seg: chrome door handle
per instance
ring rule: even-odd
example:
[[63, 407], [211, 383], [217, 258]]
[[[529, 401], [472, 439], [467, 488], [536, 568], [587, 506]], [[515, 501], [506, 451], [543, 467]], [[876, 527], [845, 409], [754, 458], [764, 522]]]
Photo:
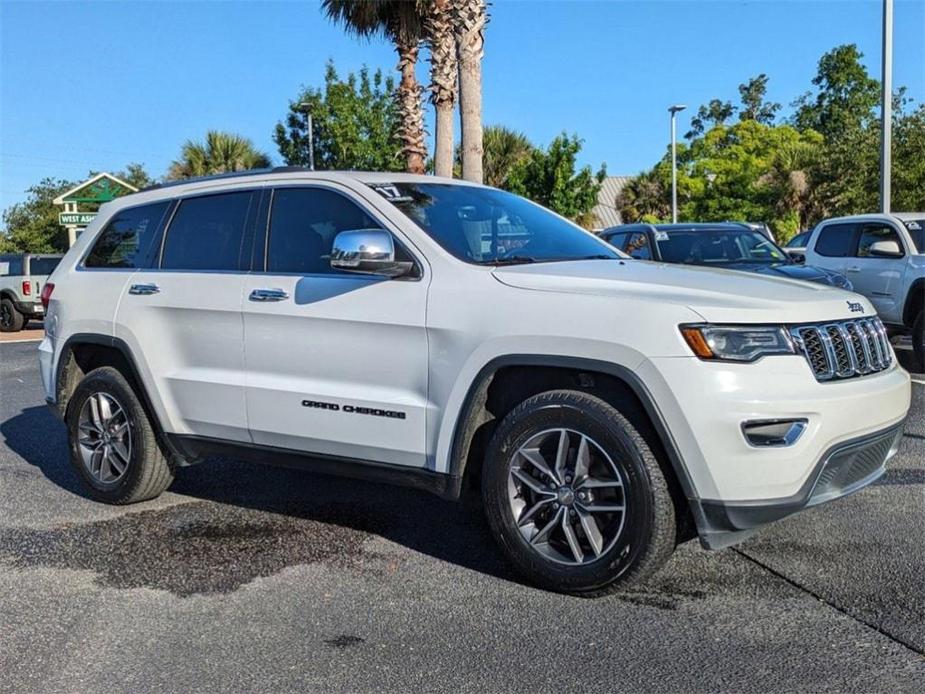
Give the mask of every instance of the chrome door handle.
[[851, 266], [846, 268], [846, 272], [850, 272], [854, 273], [862, 271], [860, 270], [862, 269], [858, 266]]
[[146, 284], [132, 284], [128, 293], [134, 295], [150, 295], [158, 293], [160, 290], [157, 284], [151, 283]]
[[250, 301], [261, 302], [273, 302], [285, 300], [289, 298], [289, 294], [281, 289], [255, 289], [250, 292], [249, 299]]

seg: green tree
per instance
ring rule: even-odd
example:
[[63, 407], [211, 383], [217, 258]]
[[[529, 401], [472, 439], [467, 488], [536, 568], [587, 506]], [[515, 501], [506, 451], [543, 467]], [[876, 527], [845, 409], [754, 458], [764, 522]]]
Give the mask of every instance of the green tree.
[[484, 184], [503, 189], [507, 184], [512, 171], [528, 157], [533, 150], [533, 146], [523, 134], [503, 126], [488, 126], [484, 129], [483, 140], [483, 162]]
[[892, 191], [893, 209], [904, 211], [925, 211], [925, 105], [920, 105], [912, 111], [901, 113], [893, 125], [893, 149], [894, 163], [892, 175]]
[[306, 114], [300, 104], [310, 104], [313, 121], [315, 163], [317, 168], [324, 169], [399, 171], [405, 169], [400, 136], [400, 115], [393, 97], [394, 83], [391, 78], [384, 78], [380, 69], [371, 75], [365, 67], [357, 75], [350, 73], [345, 80], [340, 79], [333, 64], [328, 62], [325, 73], [325, 86], [321, 89], [307, 88], [290, 104], [285, 123], [277, 123], [273, 137], [286, 164], [306, 167], [309, 162], [309, 152]]
[[823, 55], [818, 64], [817, 73], [812, 81], [817, 93], [806, 92], [793, 103], [796, 110], [793, 121], [797, 128], [803, 130], [812, 129], [822, 134], [829, 143], [843, 137], [854, 138], [854, 130], [870, 124], [875, 117], [874, 110], [880, 99], [880, 83], [870, 76], [861, 62], [863, 55], [854, 44], [840, 45]]
[[755, 120], [760, 123], [771, 124], [781, 107], [779, 103], [765, 101], [768, 80], [768, 76], [763, 73], [738, 86], [742, 105], [739, 115], [741, 120]]
[[188, 141], [183, 145], [180, 158], [171, 163], [167, 176], [171, 180], [256, 169], [269, 167], [271, 163], [269, 157], [264, 153], [257, 150], [249, 139], [238, 135], [219, 131], [208, 131], [205, 142]]
[[2, 216], [3, 228], [0, 232], [0, 252], [23, 252], [44, 253], [63, 252], [68, 248], [67, 232], [58, 222], [58, 214], [62, 208], [53, 204], [54, 198], [74, 186], [74, 182], [61, 179], [44, 178], [37, 184], [27, 189], [28, 198], [23, 202], [14, 204], [5, 210]]
[[114, 174], [116, 177], [125, 182], [140, 190], [156, 183], [156, 180], [150, 176], [142, 164], [136, 163], [129, 163], [125, 169]]
[[708, 103], [699, 107], [697, 114], [691, 121], [691, 129], [685, 136], [686, 139], [692, 139], [701, 135], [707, 130], [718, 125], [722, 125], [732, 118], [736, 111], [736, 107], [729, 101], [724, 102], [718, 99], [713, 99]]
[[[671, 209], [669, 200], [670, 190], [666, 188], [660, 165], [648, 171], [644, 172], [628, 181], [618, 195], [614, 204], [621, 213], [621, 217], [626, 223], [635, 222], [655, 223], [671, 221]], [[670, 168], [668, 181], [670, 186]]]
[[576, 134], [570, 137], [564, 133], [554, 139], [546, 150], [536, 148], [509, 172], [506, 189], [521, 195], [585, 226], [592, 224], [591, 211], [595, 204], [606, 172], [603, 166], [595, 175], [589, 165], [577, 170], [576, 160], [582, 146], [582, 141]]
[[[718, 125], [687, 145], [681, 144], [678, 151], [679, 167], [678, 177], [679, 219], [696, 221], [766, 221], [779, 239], [784, 240], [793, 234], [813, 216], [815, 203], [808, 186], [809, 169], [817, 159], [823, 140], [813, 130], [802, 134], [790, 125], [772, 126], [748, 118], [730, 126]], [[655, 167], [630, 184], [620, 198], [621, 213], [627, 222], [666, 219], [670, 212], [668, 205], [671, 175], [670, 154], [666, 154]]]
[[402, 77], [395, 95], [400, 116], [399, 132], [406, 161], [406, 169], [412, 173], [425, 173], [426, 148], [422, 100], [423, 88], [418, 82], [415, 72], [421, 42], [424, 36], [423, 17], [418, 2], [407, 0], [322, 0], [322, 10], [330, 20], [342, 24], [348, 32], [364, 38], [382, 35], [394, 44], [399, 60], [397, 68]]

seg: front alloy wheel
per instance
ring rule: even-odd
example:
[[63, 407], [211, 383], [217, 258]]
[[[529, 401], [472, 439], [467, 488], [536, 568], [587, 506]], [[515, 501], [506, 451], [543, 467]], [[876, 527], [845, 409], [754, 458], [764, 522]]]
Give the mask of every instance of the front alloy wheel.
[[547, 559], [569, 565], [578, 565], [596, 561], [613, 547], [622, 532], [626, 515], [626, 502], [622, 477], [616, 465], [602, 447], [589, 436], [569, 429], [557, 428], [538, 433], [521, 446], [511, 459], [508, 493], [512, 513], [524, 538], [534, 550]]
[[674, 505], [658, 460], [636, 424], [640, 415], [632, 403], [621, 403], [621, 409], [591, 393], [557, 389], [532, 396], [509, 412], [494, 432], [481, 470], [482, 501], [491, 530], [504, 554], [524, 577], [543, 588], [585, 596], [599, 596], [645, 579], [662, 566], [674, 549], [676, 536]]

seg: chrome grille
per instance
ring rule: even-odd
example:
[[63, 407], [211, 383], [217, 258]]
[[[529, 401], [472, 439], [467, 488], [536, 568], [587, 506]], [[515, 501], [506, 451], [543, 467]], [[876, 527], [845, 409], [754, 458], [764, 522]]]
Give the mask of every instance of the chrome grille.
[[790, 328], [790, 333], [799, 350], [805, 357], [816, 378], [821, 381], [855, 377], [884, 370], [891, 365], [893, 357], [885, 329], [880, 319], [876, 317], [830, 323], [796, 326]]

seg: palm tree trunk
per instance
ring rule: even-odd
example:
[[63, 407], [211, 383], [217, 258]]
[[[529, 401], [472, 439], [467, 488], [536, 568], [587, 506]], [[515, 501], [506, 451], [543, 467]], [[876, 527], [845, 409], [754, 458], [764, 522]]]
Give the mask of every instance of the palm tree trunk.
[[478, 183], [483, 182], [483, 141], [481, 107], [481, 63], [484, 53], [484, 29], [487, 22], [486, 6], [484, 0], [456, 0], [454, 4], [459, 70], [459, 96], [461, 125], [462, 175], [464, 179]]
[[401, 78], [397, 92], [398, 107], [401, 118], [399, 134], [403, 144], [402, 150], [406, 158], [406, 168], [409, 173], [425, 174], [425, 161], [426, 151], [422, 99], [423, 89], [415, 76], [415, 68], [420, 47], [416, 40], [398, 40], [395, 45], [400, 59], [397, 67], [401, 74]]
[[453, 33], [450, 9], [450, 0], [435, 0], [430, 4], [425, 21], [425, 28], [430, 46], [431, 62], [431, 101], [435, 108], [436, 119], [434, 155], [435, 175], [445, 177], [453, 177], [454, 139], [454, 109], [456, 100], [458, 69], [455, 37]]

